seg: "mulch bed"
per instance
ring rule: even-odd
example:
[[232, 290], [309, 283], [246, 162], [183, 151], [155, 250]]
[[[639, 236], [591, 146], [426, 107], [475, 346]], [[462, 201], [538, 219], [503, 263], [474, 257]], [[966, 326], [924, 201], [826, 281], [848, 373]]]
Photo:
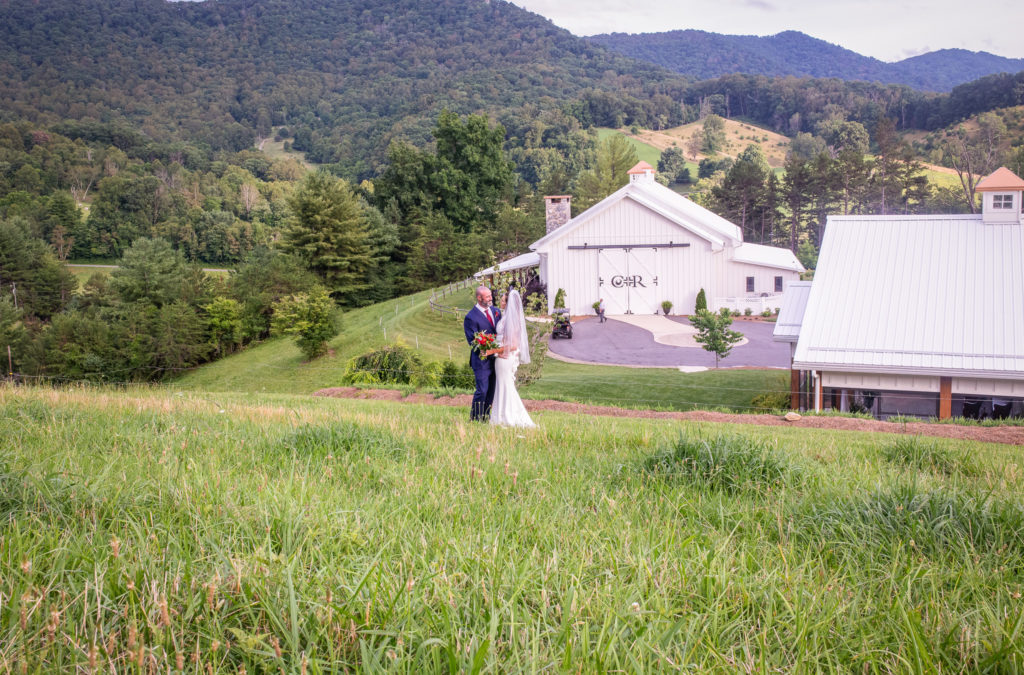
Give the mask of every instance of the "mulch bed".
[[[1005, 426], [989, 427], [926, 423], [900, 423], [854, 418], [819, 416], [805, 416], [798, 420], [790, 422], [777, 415], [761, 414], [730, 414], [706, 411], [681, 412], [641, 410], [547, 400], [524, 399], [525, 407], [530, 411], [551, 411], [575, 414], [636, 418], [681, 420], [771, 426], [783, 426], [939, 437], [1024, 446], [1024, 427]], [[318, 390], [313, 396], [394, 401], [470, 408], [472, 396], [467, 395], [433, 397], [433, 395], [415, 393], [405, 396], [401, 390], [385, 389], [362, 389], [354, 387], [336, 387]]]

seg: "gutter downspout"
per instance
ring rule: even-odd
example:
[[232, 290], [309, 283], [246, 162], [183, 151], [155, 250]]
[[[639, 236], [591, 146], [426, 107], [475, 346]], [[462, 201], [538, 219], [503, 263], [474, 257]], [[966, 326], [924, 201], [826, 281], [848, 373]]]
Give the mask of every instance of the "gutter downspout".
[[814, 399], [814, 408], [815, 412], [821, 412], [822, 408], [821, 404], [822, 402], [822, 380], [817, 370], [812, 370], [811, 373], [813, 385]]

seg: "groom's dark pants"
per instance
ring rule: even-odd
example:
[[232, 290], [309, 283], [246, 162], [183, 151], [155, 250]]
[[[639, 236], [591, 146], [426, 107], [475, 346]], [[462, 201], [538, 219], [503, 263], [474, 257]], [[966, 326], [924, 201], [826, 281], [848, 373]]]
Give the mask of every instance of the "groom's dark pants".
[[479, 360], [473, 369], [475, 378], [475, 388], [471, 410], [471, 421], [486, 421], [490, 414], [495, 392], [495, 379], [494, 356], [486, 359]]

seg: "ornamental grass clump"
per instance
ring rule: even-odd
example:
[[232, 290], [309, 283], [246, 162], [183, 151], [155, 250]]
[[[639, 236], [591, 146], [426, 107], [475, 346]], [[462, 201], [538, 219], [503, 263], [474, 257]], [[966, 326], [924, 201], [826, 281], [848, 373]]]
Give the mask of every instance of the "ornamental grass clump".
[[864, 495], [843, 499], [834, 499], [814, 505], [804, 513], [804, 526], [809, 538], [863, 547], [868, 544], [871, 549], [882, 554], [907, 549], [931, 556], [953, 555], [968, 556], [981, 552], [1006, 554], [1012, 552], [1019, 569], [1024, 568], [1024, 510], [1019, 503], [993, 499], [988, 496], [949, 490], [925, 490], [914, 484], [898, 484], [880, 487]]
[[793, 466], [770, 444], [758, 440], [729, 435], [706, 438], [682, 436], [677, 442], [665, 446], [642, 462], [642, 472], [648, 475], [668, 479], [684, 480], [700, 487], [731, 493], [753, 490], [757, 492], [785, 487], [791, 487], [802, 483], [801, 472]]
[[881, 455], [892, 464], [911, 469], [950, 475], [957, 474], [974, 475], [978, 473], [977, 467], [971, 459], [953, 452], [949, 447], [940, 445], [933, 441], [926, 441], [919, 437], [899, 437], [881, 449]]
[[312, 426], [300, 427], [280, 442], [280, 446], [301, 456], [315, 458], [330, 458], [350, 455], [359, 459], [366, 457], [396, 457], [402, 455], [406, 449], [404, 443], [387, 431], [380, 428], [365, 427], [349, 422], [342, 422], [328, 427]]

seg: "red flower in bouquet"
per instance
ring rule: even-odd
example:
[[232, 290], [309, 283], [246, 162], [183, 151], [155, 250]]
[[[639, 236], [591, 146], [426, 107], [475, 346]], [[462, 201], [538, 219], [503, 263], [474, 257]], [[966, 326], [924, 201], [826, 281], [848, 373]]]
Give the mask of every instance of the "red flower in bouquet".
[[483, 353], [490, 350], [500, 348], [496, 335], [484, 332], [476, 332], [474, 335], [472, 349], [482, 354]]

